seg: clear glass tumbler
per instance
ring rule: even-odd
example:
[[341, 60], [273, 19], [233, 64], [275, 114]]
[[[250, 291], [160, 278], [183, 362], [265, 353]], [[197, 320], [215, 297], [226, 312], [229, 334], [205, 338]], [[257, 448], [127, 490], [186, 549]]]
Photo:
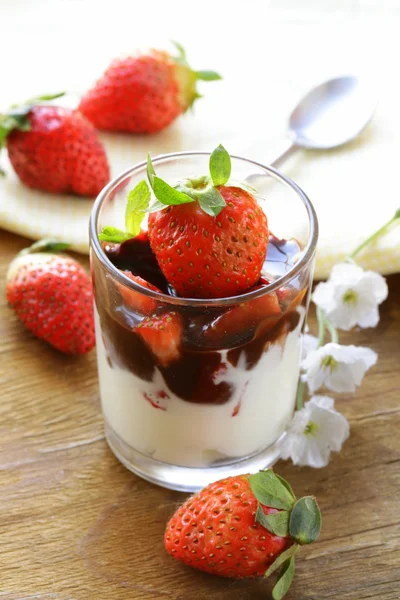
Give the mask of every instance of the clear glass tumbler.
[[[117, 458], [131, 471], [156, 484], [181, 491], [194, 491], [222, 477], [245, 472], [254, 472], [272, 465], [279, 457], [279, 441], [294, 412], [301, 354], [302, 336], [309, 300], [318, 232], [316, 213], [304, 192], [290, 179], [270, 167], [239, 157], [232, 157], [232, 180], [249, 182], [257, 191], [257, 198], [268, 219], [270, 238], [260, 286], [240, 296], [207, 300], [176, 297], [145, 288], [132, 281], [124, 272], [124, 247], [101, 243], [97, 236], [105, 224], [123, 228], [127, 194], [142, 179], [146, 179], [146, 162], [136, 165], [115, 178], [100, 194], [94, 205], [90, 222], [91, 260], [95, 297], [96, 335], [100, 392], [107, 441]], [[209, 153], [186, 152], [159, 156], [153, 160], [157, 175], [173, 185], [180, 179], [208, 173]], [[142, 322], [150, 313], [161, 315], [168, 313], [162, 341], [168, 350], [168, 362], [163, 359], [163, 347], [154, 353], [138, 334]], [[136, 239], [126, 247], [138, 264], [151, 270], [152, 260], [141, 240]], [[181, 255], [177, 265], [189, 269]]]

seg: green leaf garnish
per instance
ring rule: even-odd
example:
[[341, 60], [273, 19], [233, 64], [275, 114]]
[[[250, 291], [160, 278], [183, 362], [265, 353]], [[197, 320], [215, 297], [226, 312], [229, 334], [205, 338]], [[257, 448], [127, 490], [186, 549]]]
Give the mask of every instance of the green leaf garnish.
[[167, 205], [179, 205], [192, 202], [195, 200], [183, 192], [182, 192], [172, 187], [164, 181], [155, 175], [153, 177], [153, 190], [156, 197], [162, 204]]
[[257, 522], [267, 529], [267, 530], [275, 535], [283, 537], [287, 536], [289, 533], [289, 520], [290, 512], [285, 510], [278, 512], [269, 514], [265, 514], [262, 509], [261, 505], [259, 503], [257, 510], [255, 518]]
[[321, 514], [317, 503], [314, 497], [308, 496], [300, 499], [296, 502], [291, 513], [289, 524], [289, 532], [292, 538], [302, 545], [314, 542], [319, 536], [321, 525]]
[[221, 144], [211, 153], [209, 164], [210, 173], [214, 186], [221, 186], [225, 184], [229, 179], [231, 172], [231, 160], [229, 154]]
[[294, 556], [299, 549], [299, 544], [293, 544], [289, 548], [279, 555], [270, 567], [269, 567], [264, 576], [264, 579], [268, 577], [274, 572], [288, 559]]
[[140, 231], [140, 226], [145, 214], [145, 212], [149, 206], [151, 195], [149, 188], [145, 180], [143, 180], [138, 183], [134, 189], [129, 192], [125, 215], [125, 223], [126, 231], [130, 233], [134, 237], [138, 235]]
[[287, 486], [282, 483], [281, 478], [278, 478], [270, 468], [266, 470], [249, 476], [249, 482], [253, 493], [256, 498], [261, 504], [275, 508], [290, 510], [293, 506], [296, 499]]
[[127, 240], [132, 238], [132, 235], [121, 230], [115, 227], [109, 226], [105, 226], [102, 230], [98, 237], [100, 241], [103, 241], [117, 243], [121, 243]]
[[282, 570], [280, 574], [277, 582], [274, 587], [272, 592], [272, 596], [274, 600], [281, 600], [286, 594], [292, 582], [294, 577], [295, 567], [295, 560], [293, 556], [283, 564]]
[[210, 70], [200, 70], [195, 72], [197, 79], [204, 81], [212, 81], [221, 80], [222, 78], [217, 72]]

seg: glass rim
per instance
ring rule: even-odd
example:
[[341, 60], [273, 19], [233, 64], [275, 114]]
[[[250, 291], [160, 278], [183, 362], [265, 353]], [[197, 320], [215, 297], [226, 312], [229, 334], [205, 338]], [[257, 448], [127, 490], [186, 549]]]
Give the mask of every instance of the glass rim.
[[[120, 270], [115, 267], [103, 250], [98, 235], [97, 228], [100, 211], [103, 203], [124, 179], [147, 167], [147, 160], [143, 161], [130, 167], [113, 179], [105, 186], [96, 199], [92, 208], [89, 223], [89, 231], [90, 245], [99, 260], [106, 270], [120, 283], [126, 287], [162, 302], [183, 306], [207, 307], [230, 306], [257, 298], [277, 290], [295, 277], [312, 259], [315, 253], [318, 237], [318, 221], [315, 209], [308, 197], [294, 181], [273, 167], [239, 156], [231, 155], [231, 159], [243, 161], [262, 169], [282, 183], [290, 187], [299, 197], [306, 209], [310, 225], [310, 232], [308, 242], [304, 248], [302, 257], [285, 275], [262, 287], [239, 295], [220, 298], [189, 298], [172, 296], [145, 288], [133, 281]], [[158, 155], [152, 159], [153, 164], [169, 159], [202, 156], [210, 156], [211, 153], [204, 151], [184, 151], [173, 153], [169, 153]]]

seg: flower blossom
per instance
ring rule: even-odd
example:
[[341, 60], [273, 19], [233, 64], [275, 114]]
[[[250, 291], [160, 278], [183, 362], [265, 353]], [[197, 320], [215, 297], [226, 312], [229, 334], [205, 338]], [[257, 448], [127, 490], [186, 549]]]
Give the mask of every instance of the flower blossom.
[[359, 266], [353, 263], [342, 263], [334, 266], [328, 280], [317, 285], [312, 297], [314, 303], [322, 309], [334, 326], [344, 330], [349, 330], [358, 324], [361, 328], [374, 327], [379, 323], [378, 305], [386, 299], [388, 294], [388, 289], [385, 279], [379, 274], [370, 270], [365, 271]]
[[365, 347], [349, 346], [345, 346], [334, 343], [329, 343], [324, 346], [309, 352], [302, 362], [302, 368], [305, 372], [302, 378], [307, 383], [310, 394], [312, 394], [322, 386], [324, 385], [329, 389], [336, 392], [354, 392], [356, 387], [360, 385], [367, 370], [375, 364], [377, 360], [377, 354], [372, 350]]
[[347, 419], [334, 409], [334, 400], [326, 396], [313, 396], [304, 406], [301, 410], [295, 412], [292, 420], [289, 424], [286, 434], [280, 443], [281, 459], [291, 459], [295, 465], [319, 468], [326, 466], [329, 462], [331, 451], [339, 452], [343, 443], [349, 435], [349, 425]]

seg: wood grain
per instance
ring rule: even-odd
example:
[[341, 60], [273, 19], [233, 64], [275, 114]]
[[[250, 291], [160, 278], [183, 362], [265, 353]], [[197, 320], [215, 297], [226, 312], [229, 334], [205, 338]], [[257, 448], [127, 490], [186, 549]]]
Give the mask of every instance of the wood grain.
[[[9, 600], [120, 600], [169, 598], [175, 600], [259, 600], [270, 597], [271, 584], [267, 582], [236, 582], [205, 575], [177, 564], [164, 553], [162, 540], [165, 523], [184, 496], [151, 485], [129, 473], [111, 454], [104, 440], [98, 395], [95, 353], [78, 359], [62, 356], [35, 339], [23, 329], [5, 303], [4, 290], [0, 289], [0, 433], [0, 597]], [[341, 340], [370, 346], [379, 352], [379, 363], [368, 376], [362, 388], [355, 396], [341, 397], [336, 406], [351, 420], [351, 435], [340, 455], [335, 455], [329, 467], [318, 471], [281, 462], [276, 466], [279, 473], [290, 480], [297, 494], [317, 494], [323, 515], [323, 528], [320, 540], [314, 546], [302, 550], [292, 591], [287, 596], [288, 600], [360, 600], [375, 599], [394, 600], [400, 598], [400, 566], [399, 443], [400, 275], [389, 277], [390, 296], [383, 306], [380, 325], [376, 330], [365, 330], [355, 336], [343, 336]], [[8, 260], [28, 241], [1, 231], [0, 248], [1, 253], [0, 278], [3, 283]]]

